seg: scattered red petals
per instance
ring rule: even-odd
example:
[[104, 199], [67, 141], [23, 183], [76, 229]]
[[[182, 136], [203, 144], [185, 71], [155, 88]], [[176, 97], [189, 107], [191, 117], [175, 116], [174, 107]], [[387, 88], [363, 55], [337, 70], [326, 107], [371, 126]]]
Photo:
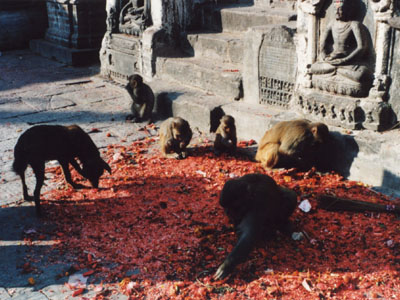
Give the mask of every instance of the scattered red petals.
[[84, 291], [86, 289], [82, 288], [78, 288], [80, 289], [75, 290], [72, 294], [73, 298], [74, 297], [81, 295]]
[[90, 270], [88, 271], [84, 273], [83, 272], [83, 276], [87, 277], [95, 273], [95, 271], [94, 270]]
[[[178, 160], [162, 158], [151, 137], [127, 146], [109, 145], [104, 156], [112, 168], [112, 175], [106, 173], [101, 177], [99, 189], [55, 189], [45, 194], [44, 208], [50, 221], [55, 224], [54, 238], [60, 241], [55, 247], [62, 253], [68, 253], [80, 269], [86, 268], [90, 269], [84, 276], [93, 275], [116, 287], [134, 299], [329, 299], [400, 298], [400, 224], [393, 214], [334, 212], [325, 211], [317, 207], [317, 195], [322, 194], [331, 194], [339, 197], [388, 204], [399, 204], [357, 182], [344, 180], [342, 176], [334, 173], [320, 174], [314, 170], [304, 173], [292, 169], [272, 172], [263, 170], [260, 165], [240, 156], [215, 156], [209, 147], [198, 145], [188, 159]], [[291, 218], [297, 232], [304, 232], [304, 239], [297, 241], [278, 233], [276, 238], [260, 243], [252, 253], [247, 261], [239, 265], [231, 277], [223, 281], [213, 281], [212, 276], [236, 242], [237, 237], [218, 202], [220, 190], [228, 179], [254, 172], [265, 173], [271, 176], [280, 184], [293, 189], [299, 195], [298, 202], [308, 199], [313, 209], [307, 214], [297, 208]], [[57, 175], [54, 180], [64, 182], [58, 167], [49, 170]], [[242, 146], [248, 146], [251, 142], [243, 142]], [[119, 160], [112, 160], [116, 152]], [[74, 171], [73, 178], [80, 178]]]

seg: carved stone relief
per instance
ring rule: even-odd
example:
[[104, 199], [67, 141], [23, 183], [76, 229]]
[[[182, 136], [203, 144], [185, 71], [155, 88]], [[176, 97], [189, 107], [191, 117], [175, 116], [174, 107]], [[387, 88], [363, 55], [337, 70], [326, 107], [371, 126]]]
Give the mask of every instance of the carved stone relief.
[[293, 96], [297, 61], [295, 55], [295, 46], [293, 40], [293, 31], [286, 27], [275, 27], [265, 34], [260, 48], [258, 68], [259, 70], [259, 93], [260, 97], [259, 103], [283, 108], [287, 109]]
[[119, 32], [138, 36], [142, 33], [144, 29], [151, 25], [151, 21], [150, 0], [128, 0], [128, 2], [122, 7], [119, 18]]
[[[296, 90], [297, 99], [296, 104], [300, 110], [328, 123], [350, 128], [365, 128], [380, 130], [390, 125], [387, 119], [391, 109], [386, 98], [390, 82], [388, 67], [391, 57], [390, 52], [392, 31], [387, 21], [393, 17], [393, 0], [300, 0], [298, 7], [298, 33], [297, 40], [298, 72]], [[328, 107], [324, 100], [329, 95], [338, 95], [331, 99], [333, 106]], [[360, 12], [364, 13], [369, 19], [360, 16]], [[354, 9], [355, 4], [364, 9]], [[355, 11], [359, 15], [352, 15]]]

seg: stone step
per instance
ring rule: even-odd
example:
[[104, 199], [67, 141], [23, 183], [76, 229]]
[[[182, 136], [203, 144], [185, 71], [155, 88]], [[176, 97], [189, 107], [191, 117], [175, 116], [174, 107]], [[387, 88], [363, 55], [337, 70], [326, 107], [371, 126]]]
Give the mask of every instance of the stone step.
[[191, 33], [186, 36], [190, 46], [186, 50], [187, 53], [196, 57], [205, 57], [220, 62], [234, 63], [241, 64], [243, 56], [244, 46], [242, 36], [243, 38], [243, 33]]
[[157, 74], [163, 79], [173, 80], [187, 86], [201, 89], [209, 93], [223, 97], [228, 100], [234, 100], [242, 98], [243, 94], [242, 82], [242, 78], [238, 64], [219, 64], [214, 61], [202, 58], [193, 57], [187, 58], [169, 58], [159, 57], [156, 62]]
[[214, 8], [210, 7], [208, 13], [210, 17], [205, 24], [206, 28], [210, 30], [217, 31], [229, 32], [246, 31], [249, 27], [260, 26], [271, 24], [281, 24], [294, 23], [294, 27], [297, 15], [294, 11], [280, 8], [269, 8], [257, 6], [228, 6], [230, 7]]
[[260, 140], [267, 129], [280, 120], [295, 118], [295, 114], [289, 111], [276, 109], [261, 105], [248, 104], [241, 101], [230, 101], [223, 97], [211, 94], [201, 90], [184, 86], [176, 82], [167, 80], [155, 79], [148, 83], [152, 88], [156, 96], [156, 104], [155, 112], [164, 119], [170, 116], [179, 116], [187, 120], [193, 129], [197, 129], [205, 133], [214, 132], [218, 126], [220, 117], [226, 114], [232, 115], [236, 119], [237, 134], [240, 139], [251, 139]]

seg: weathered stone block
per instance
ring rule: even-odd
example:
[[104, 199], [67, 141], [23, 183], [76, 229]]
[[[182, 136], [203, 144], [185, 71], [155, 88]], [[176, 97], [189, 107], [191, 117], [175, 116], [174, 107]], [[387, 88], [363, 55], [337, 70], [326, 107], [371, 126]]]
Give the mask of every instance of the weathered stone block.
[[157, 58], [157, 72], [161, 73], [163, 77], [172, 79], [186, 85], [200, 88], [209, 92], [223, 97], [228, 100], [240, 99], [242, 95], [242, 80], [236, 65], [233, 65], [231, 69], [229, 65], [221, 66], [210, 61], [194, 58], [177, 59], [167, 58]]
[[244, 102], [256, 104], [260, 103], [283, 109], [288, 109], [294, 93], [294, 88], [296, 80], [296, 67], [297, 63], [295, 46], [293, 38], [294, 32], [291, 28], [285, 26], [273, 25], [250, 28], [247, 32], [244, 43], [246, 46], [244, 53], [243, 72], [244, 96]]
[[217, 62], [224, 62], [241, 64], [242, 63], [244, 47], [241, 33], [237, 34], [231, 33], [204, 33], [202, 34], [189, 34], [187, 37], [189, 43], [191, 47], [188, 52], [193, 55], [193, 54], [197, 57], [206, 57], [214, 60]]

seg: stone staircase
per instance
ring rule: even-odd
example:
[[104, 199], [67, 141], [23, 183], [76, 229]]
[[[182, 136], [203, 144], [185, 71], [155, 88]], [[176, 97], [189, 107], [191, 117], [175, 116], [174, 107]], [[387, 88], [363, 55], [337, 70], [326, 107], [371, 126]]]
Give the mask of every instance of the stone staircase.
[[[201, 110], [197, 113], [193, 112], [194, 119], [190, 120], [187, 116], [180, 115], [187, 118], [190, 123], [202, 130], [206, 131], [210, 130], [209, 125], [218, 121], [212, 120], [206, 121], [212, 117], [219, 119], [220, 115], [228, 112], [216, 113], [222, 106], [229, 105], [228, 111], [233, 114], [240, 109], [242, 118], [246, 111], [253, 111], [249, 118], [254, 121], [254, 110], [240, 101], [243, 97], [243, 58], [246, 47], [244, 40], [247, 29], [251, 27], [277, 24], [294, 26], [296, 16], [294, 12], [282, 9], [274, 9], [251, 5], [246, 0], [235, 4], [225, 3], [218, 6], [212, 5], [203, 7], [203, 24], [202, 29], [195, 32], [188, 32], [183, 41], [183, 53], [187, 56], [179, 57], [158, 57], [156, 64], [157, 78], [179, 87], [181, 91], [180, 96], [172, 100], [172, 114], [177, 115], [185, 111]], [[238, 136], [242, 133], [242, 138], [258, 138], [265, 130], [266, 115], [270, 116], [276, 113], [266, 109], [257, 107], [256, 111], [260, 114], [260, 129], [256, 137], [245, 134], [248, 130], [238, 128]], [[199, 93], [204, 93], [205, 97], [199, 97]], [[180, 109], [179, 105], [184, 105], [185, 109]], [[214, 107], [209, 103], [215, 103]], [[205, 101], [205, 98], [211, 101]]]

